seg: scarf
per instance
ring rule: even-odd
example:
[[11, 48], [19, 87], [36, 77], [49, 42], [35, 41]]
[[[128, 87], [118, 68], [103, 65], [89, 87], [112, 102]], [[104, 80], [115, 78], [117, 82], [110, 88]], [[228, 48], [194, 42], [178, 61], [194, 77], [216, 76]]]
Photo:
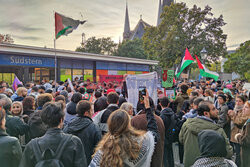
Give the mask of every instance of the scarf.
[[234, 109], [235, 113], [239, 113], [238, 112], [243, 110], [244, 105], [236, 105]]
[[195, 163], [194, 163], [192, 167], [237, 167], [233, 161], [225, 159], [226, 158], [220, 157], [207, 157], [205, 158], [201, 158], [197, 159]]

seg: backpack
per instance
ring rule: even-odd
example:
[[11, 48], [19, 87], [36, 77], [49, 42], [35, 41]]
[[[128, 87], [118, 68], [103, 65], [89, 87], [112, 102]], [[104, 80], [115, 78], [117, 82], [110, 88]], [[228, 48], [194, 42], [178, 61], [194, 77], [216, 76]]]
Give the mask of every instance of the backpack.
[[170, 117], [170, 121], [171, 119], [170, 124], [168, 131], [168, 139], [171, 143], [174, 142], [175, 142], [176, 138], [176, 125], [177, 123], [175, 114], [173, 113]]
[[49, 148], [45, 149], [43, 153], [41, 151], [38, 144], [38, 139], [34, 139], [33, 143], [32, 141], [32, 146], [35, 156], [37, 162], [35, 166], [36, 167], [64, 167], [63, 163], [60, 160], [60, 158], [62, 154], [65, 147], [70, 139], [71, 139], [72, 135], [67, 135], [66, 137], [62, 139], [57, 148], [55, 153], [52, 149]]

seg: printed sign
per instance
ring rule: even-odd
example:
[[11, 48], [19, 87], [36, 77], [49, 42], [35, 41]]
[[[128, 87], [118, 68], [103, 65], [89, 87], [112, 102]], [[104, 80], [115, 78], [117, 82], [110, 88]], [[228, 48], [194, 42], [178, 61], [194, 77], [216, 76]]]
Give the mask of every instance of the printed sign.
[[167, 87], [172, 87], [173, 85], [174, 71], [175, 70], [164, 70], [163, 72], [162, 83], [162, 87], [169, 88]]
[[172, 98], [170, 99], [175, 99], [175, 94], [174, 90], [166, 90], [166, 95], [169, 99]]
[[153, 100], [156, 105], [157, 103], [157, 89], [158, 79], [156, 71], [151, 73], [134, 75], [128, 75], [126, 78], [127, 87], [128, 95], [128, 102], [134, 105], [132, 106], [135, 108], [136, 108], [139, 96], [138, 93], [139, 90], [138, 90], [140, 86], [144, 86], [147, 88], [149, 95]]
[[102, 82], [111, 82], [115, 81], [119, 82], [119, 83], [123, 81], [123, 75], [100, 75], [99, 77], [99, 81]]

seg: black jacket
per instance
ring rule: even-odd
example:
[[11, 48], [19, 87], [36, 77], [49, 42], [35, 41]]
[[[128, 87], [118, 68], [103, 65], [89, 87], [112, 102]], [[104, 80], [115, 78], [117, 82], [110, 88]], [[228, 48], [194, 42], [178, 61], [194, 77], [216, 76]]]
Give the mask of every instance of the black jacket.
[[165, 129], [165, 143], [169, 143], [170, 142], [169, 138], [170, 140], [170, 134], [169, 136], [170, 132], [169, 133], [170, 129], [169, 130], [171, 123], [171, 117], [174, 113], [171, 108], [165, 108], [165, 109], [161, 111], [160, 117], [161, 117], [164, 123]]
[[[61, 155], [60, 160], [64, 165], [64, 167], [83, 167], [87, 166], [86, 158], [84, 152], [84, 148], [81, 141], [78, 137], [74, 136], [72, 136], [72, 137], [68, 142], [68, 143], [64, 149], [62, 156]], [[41, 150], [41, 152], [43, 152], [48, 148], [52, 149], [55, 152], [61, 140], [67, 136], [68, 134], [63, 133], [61, 129], [57, 128], [51, 128], [49, 129], [48, 129], [45, 135], [39, 138], [38, 139], [38, 143], [39, 147]], [[37, 162], [36, 161], [33, 149], [32, 144], [35, 140], [33, 140], [27, 144], [23, 153], [23, 154], [19, 167], [34, 167]]]
[[22, 154], [21, 147], [17, 138], [8, 136], [8, 135], [4, 130], [0, 129], [0, 166], [3, 167], [18, 167], [18, 165], [20, 161]]
[[101, 131], [98, 126], [94, 124], [91, 118], [87, 117], [79, 117], [79, 116], [77, 117], [65, 127], [63, 131], [66, 133], [69, 133], [78, 136], [81, 140], [83, 144], [85, 150], [85, 154], [87, 159], [87, 163], [88, 165], [91, 161], [91, 156], [93, 155], [94, 151], [94, 149], [99, 141], [101, 140], [102, 136]]

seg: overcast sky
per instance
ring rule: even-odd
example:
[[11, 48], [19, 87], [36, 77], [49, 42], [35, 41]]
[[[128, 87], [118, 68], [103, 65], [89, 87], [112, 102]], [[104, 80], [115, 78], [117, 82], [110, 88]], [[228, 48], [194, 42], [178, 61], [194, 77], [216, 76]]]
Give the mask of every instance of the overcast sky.
[[[53, 48], [54, 30], [54, 18], [53, 11], [55, 11], [73, 18], [82, 20], [81, 13], [88, 22], [83, 25], [80, 25], [77, 30], [67, 36], [60, 37], [57, 41], [57, 48], [69, 50], [73, 50], [80, 45], [81, 39], [81, 34], [84, 32], [87, 38], [92, 36], [101, 37], [110, 37], [117, 43], [122, 36], [124, 24], [126, 0], [0, 0], [0, 33], [12, 35], [16, 44], [36, 46], [44, 47], [45, 46]], [[250, 0], [177, 0], [177, 2], [185, 2], [190, 8], [195, 4], [203, 9], [206, 4], [212, 7], [212, 11], [217, 18], [221, 13], [222, 14], [227, 25], [223, 28], [225, 33], [228, 34], [227, 45], [228, 49], [232, 49], [241, 43], [250, 39]], [[159, 0], [127, 0], [130, 20], [130, 28], [133, 29], [139, 20], [141, 14], [143, 19], [143, 20], [152, 25], [156, 25]]]

